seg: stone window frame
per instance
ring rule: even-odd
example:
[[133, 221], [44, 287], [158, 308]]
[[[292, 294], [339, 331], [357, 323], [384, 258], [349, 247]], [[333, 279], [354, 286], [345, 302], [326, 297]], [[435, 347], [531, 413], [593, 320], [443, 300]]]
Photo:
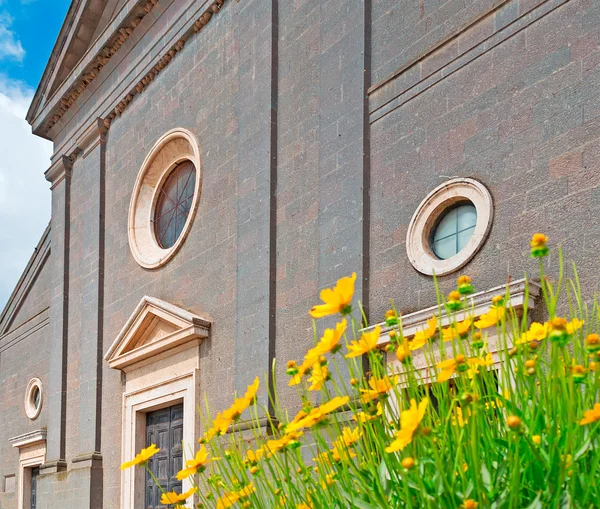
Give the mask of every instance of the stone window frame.
[[[175, 128], [162, 135], [152, 148], [146, 157], [137, 176], [132, 195], [128, 215], [128, 237], [131, 253], [138, 264], [142, 267], [148, 269], [156, 269], [162, 267], [171, 260], [182, 246], [189, 233], [200, 201], [202, 185], [202, 164], [199, 146], [195, 137], [189, 130], [181, 128]], [[196, 170], [196, 179], [193, 202], [184, 227], [179, 237], [173, 246], [166, 249], [160, 246], [156, 238], [153, 224], [155, 207], [161, 187], [175, 167], [186, 160], [192, 161]]]
[[12, 446], [19, 449], [19, 462], [17, 484], [17, 509], [28, 509], [30, 506], [31, 484], [31, 473], [33, 469], [39, 467], [45, 463], [46, 459], [46, 429], [38, 430], [15, 437], [9, 440]]
[[[482, 247], [490, 231], [493, 219], [494, 211], [492, 196], [487, 188], [480, 182], [471, 178], [452, 178], [433, 189], [419, 205], [412, 218], [409, 225], [406, 238], [406, 250], [410, 262], [416, 270], [425, 275], [444, 275], [457, 271], [468, 263]], [[431, 246], [431, 236], [433, 228], [446, 211], [457, 204], [464, 201], [469, 202], [475, 206], [477, 213], [477, 222], [472, 236], [465, 247], [455, 255], [445, 260], [440, 259], [435, 255]]]
[[[31, 420], [35, 420], [39, 415], [41, 411], [43, 404], [43, 384], [39, 378], [35, 377], [30, 380], [27, 386], [25, 394], [24, 403], [25, 410], [27, 417]], [[40, 399], [38, 407], [35, 406], [35, 390], [36, 388], [39, 392]]]

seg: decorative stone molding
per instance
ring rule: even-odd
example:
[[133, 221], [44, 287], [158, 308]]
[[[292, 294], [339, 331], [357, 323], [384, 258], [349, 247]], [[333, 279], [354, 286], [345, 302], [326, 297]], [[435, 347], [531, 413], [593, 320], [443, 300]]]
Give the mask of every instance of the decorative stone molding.
[[60, 156], [50, 167], [45, 173], [45, 179], [51, 183], [53, 188], [61, 182], [65, 177], [71, 175], [73, 161], [70, 157], [64, 156]]
[[[508, 294], [507, 307], [511, 308], [520, 314], [523, 309], [533, 309], [541, 291], [541, 287], [538, 281], [522, 279], [509, 282], [505, 285], [500, 285], [487, 290], [475, 293], [466, 298], [467, 304], [463, 310], [454, 314], [454, 320], [459, 321], [464, 320], [467, 315], [478, 316], [488, 311], [492, 304], [492, 298], [497, 295], [504, 296]], [[401, 316], [403, 334], [408, 339], [412, 338], [417, 331], [425, 329], [427, 325], [426, 321], [435, 315], [439, 321], [440, 311], [438, 306], [432, 306], [415, 312]], [[381, 329], [381, 335], [377, 345], [383, 347], [390, 342], [389, 332], [394, 328], [387, 326], [385, 322], [369, 326], [362, 331], [370, 331], [378, 325]], [[443, 309], [439, 326], [447, 326], [452, 320]]]
[[[431, 191], [418, 207], [409, 224], [406, 239], [407, 254], [410, 262], [417, 271], [427, 275], [444, 275], [458, 270], [471, 260], [482, 246], [490, 231], [493, 217], [493, 203], [490, 193], [484, 185], [472, 178], [454, 178], [442, 184]], [[437, 222], [448, 208], [463, 201], [470, 202], [476, 207], [477, 219], [474, 232], [467, 244], [460, 252], [448, 259], [442, 260], [434, 254], [430, 244], [431, 233]]]
[[[39, 378], [34, 378], [29, 381], [26, 390], [24, 402], [25, 411], [29, 419], [33, 420], [37, 418], [41, 411], [43, 403], [43, 384]], [[35, 400], [39, 396], [39, 401], [37, 405]]]
[[[534, 309], [537, 300], [541, 292], [541, 286], [535, 281], [521, 279], [488, 290], [471, 295], [467, 299], [468, 304], [463, 311], [454, 314], [454, 318], [457, 322], [463, 320], [468, 316], [478, 317], [488, 311], [492, 304], [492, 298], [497, 295], [508, 296], [507, 306], [516, 314], [517, 318], [521, 318], [525, 309], [530, 310]], [[446, 358], [454, 356], [452, 343], [438, 340], [433, 355], [425, 355], [423, 349], [412, 351], [412, 363], [418, 378], [424, 385], [434, 380], [437, 372], [434, 365], [441, 360], [441, 349], [445, 351]], [[402, 328], [404, 336], [409, 340], [419, 330], [427, 328], [426, 320], [435, 315], [438, 319], [438, 325], [442, 327], [447, 326], [452, 320], [444, 310], [440, 313], [438, 306], [433, 306], [416, 312], [402, 316]], [[500, 365], [501, 359], [499, 352], [506, 347], [512, 347], [512, 338], [498, 338], [496, 327], [491, 327], [482, 331], [487, 345], [486, 350], [492, 355], [493, 367], [497, 369]], [[387, 365], [390, 373], [398, 373], [406, 370], [394, 355], [387, 355]], [[380, 325], [383, 330], [377, 346], [382, 348], [391, 341], [389, 334], [392, 328], [386, 326], [385, 322]]]
[[91, 63], [87, 66], [78, 79], [66, 92], [60, 100], [54, 111], [52, 116], [46, 127], [47, 131], [51, 129], [64, 115], [75, 102], [77, 99], [95, 79], [103, 68], [129, 37], [145, 16], [151, 12], [154, 7], [158, 4], [158, 0], [142, 0], [132, 11], [118, 28], [106, 45], [101, 49]]
[[189, 347], [188, 343], [193, 342], [197, 345], [209, 335], [210, 322], [190, 312], [156, 298], [144, 296], [122, 329], [105, 355], [104, 359], [108, 362], [111, 368], [129, 371], [168, 355], [172, 355], [174, 351], [185, 345]]
[[[167, 132], [158, 140], [146, 158], [137, 177], [131, 199], [128, 217], [128, 233], [130, 249], [134, 258], [140, 266], [150, 269], [156, 269], [167, 263], [176, 253], [189, 233], [201, 195], [202, 173], [201, 159], [198, 144], [191, 132], [184, 129], [178, 128]], [[160, 189], [175, 166], [187, 159], [194, 164], [196, 171], [196, 178], [194, 196], [189, 214], [181, 234], [173, 246], [166, 249], [160, 246], [156, 239], [153, 225], [154, 211]]]
[[112, 121], [118, 116], [120, 116], [132, 101], [136, 94], [140, 94], [183, 48], [187, 40], [209, 23], [213, 15], [219, 12], [225, 3], [225, 0], [215, 0], [194, 23], [192, 27], [186, 31], [183, 35], [159, 60], [154, 66], [117, 105], [112, 112], [109, 113], [105, 119], [105, 125], [108, 129]]
[[17, 509], [27, 509], [31, 506], [30, 502], [31, 486], [31, 473], [33, 468], [39, 467], [44, 464], [46, 455], [46, 429], [41, 429], [9, 439], [10, 443], [15, 447], [19, 449], [19, 467], [18, 478]]
[[9, 443], [16, 448], [20, 448], [29, 447], [45, 443], [47, 435], [46, 429], [41, 429], [32, 431], [9, 439]]
[[[125, 391], [123, 395], [122, 436], [122, 461], [129, 461], [141, 448], [146, 447], [146, 413], [182, 402], [184, 408], [183, 425], [183, 443], [188, 444], [196, 443], [200, 433], [197, 409], [200, 404], [199, 376], [200, 342], [208, 336], [210, 323], [188, 311], [155, 298], [145, 296], [140, 302], [105, 355], [105, 359], [112, 368], [125, 371]], [[143, 469], [126, 469], [121, 473], [121, 509], [143, 509], [145, 482]], [[192, 487], [191, 480], [183, 480], [183, 492]]]

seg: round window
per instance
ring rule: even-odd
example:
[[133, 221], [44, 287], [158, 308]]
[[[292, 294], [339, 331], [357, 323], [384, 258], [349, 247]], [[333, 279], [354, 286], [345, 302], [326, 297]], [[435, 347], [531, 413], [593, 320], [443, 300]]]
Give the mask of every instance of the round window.
[[146, 158], [139, 173], [133, 190], [129, 212], [128, 236], [132, 255], [140, 266], [150, 269], [156, 269], [167, 263], [181, 247], [191, 229], [195, 213], [200, 201], [202, 178], [202, 168], [199, 147], [192, 133], [184, 129], [178, 128], [168, 132], [158, 140]]
[[33, 378], [28, 384], [26, 391], [24, 404], [26, 413], [29, 418], [33, 420], [33, 419], [37, 418], [41, 410], [43, 398], [42, 400], [43, 393], [42, 384], [39, 378]]
[[482, 246], [490, 230], [493, 216], [493, 205], [491, 196], [486, 187], [476, 180], [467, 178], [454, 178], [437, 187], [422, 201], [412, 218], [407, 231], [406, 246], [408, 257], [412, 265], [420, 272], [427, 275], [444, 275], [458, 270], [471, 260]]
[[477, 217], [477, 212], [475, 206], [471, 203], [464, 203], [450, 208], [442, 214], [436, 225], [433, 229], [433, 234], [431, 242], [431, 246], [435, 254], [439, 259], [444, 260], [448, 259], [456, 255], [466, 246], [473, 235], [475, 229]]
[[176, 243], [182, 232], [190, 213], [195, 192], [196, 171], [192, 161], [186, 161], [177, 165], [167, 178], [160, 189], [154, 215], [154, 230], [158, 244], [164, 249], [170, 248]]

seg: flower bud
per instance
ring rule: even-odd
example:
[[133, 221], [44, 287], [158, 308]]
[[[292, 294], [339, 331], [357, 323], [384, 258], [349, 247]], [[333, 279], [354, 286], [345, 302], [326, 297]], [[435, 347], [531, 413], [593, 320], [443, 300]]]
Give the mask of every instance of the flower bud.
[[598, 334], [594, 333], [589, 335], [588, 335], [585, 341], [585, 345], [586, 349], [589, 353], [600, 351], [600, 337]]
[[473, 289], [472, 281], [470, 277], [466, 275], [462, 275], [457, 279], [458, 292], [462, 295], [468, 295], [474, 292], [474, 287]]
[[557, 343], [562, 346], [564, 346], [568, 340], [569, 336], [567, 329], [567, 322], [564, 318], [556, 317], [550, 321], [550, 331], [549, 336], [552, 341]]
[[549, 250], [546, 244], [549, 240], [547, 236], [541, 233], [534, 234], [530, 243], [531, 247], [531, 256], [534, 258], [540, 258], [544, 257], [548, 254]]
[[534, 443], [539, 446], [541, 443], [541, 436], [539, 435], [533, 435], [531, 438]]
[[483, 339], [481, 332], [478, 331], [473, 334], [472, 348], [478, 349], [482, 348], [484, 344]]
[[399, 320], [398, 315], [395, 310], [391, 309], [385, 312], [385, 321], [387, 326], [390, 327], [398, 324]]
[[411, 457], [407, 457], [403, 459], [401, 463], [403, 468], [407, 469], [408, 470], [412, 469], [415, 465], [415, 460]]
[[461, 295], [458, 291], [452, 291], [449, 295], [446, 303], [446, 307], [451, 311], [456, 311], [462, 308], [462, 304]]
[[287, 365], [286, 374], [290, 376], [294, 376], [294, 375], [298, 374], [298, 369], [296, 361], [292, 360], [291, 360], [287, 362]]
[[521, 425], [521, 420], [518, 416], [512, 415], [511, 415], [507, 417], [507, 423], [508, 427], [514, 431], [516, 431], [520, 429]]
[[587, 370], [584, 366], [580, 365], [575, 365], [570, 368], [573, 377], [573, 381], [576, 383], [583, 383], [585, 380], [587, 376]]

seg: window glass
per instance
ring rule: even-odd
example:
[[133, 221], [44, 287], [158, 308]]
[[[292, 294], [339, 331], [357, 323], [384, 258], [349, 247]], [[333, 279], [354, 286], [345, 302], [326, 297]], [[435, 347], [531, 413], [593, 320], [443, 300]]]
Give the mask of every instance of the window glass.
[[436, 256], [443, 260], [448, 259], [460, 252], [467, 244], [472, 236], [475, 229], [477, 218], [476, 207], [470, 203], [458, 205], [449, 210], [443, 214], [433, 231], [432, 244], [432, 248]]
[[159, 196], [156, 205], [154, 219], [154, 225], [156, 240], [162, 248], [167, 249], [175, 244], [184, 228], [191, 209], [194, 196], [196, 175], [195, 167], [189, 160], [178, 165], [166, 179], [159, 192]]

